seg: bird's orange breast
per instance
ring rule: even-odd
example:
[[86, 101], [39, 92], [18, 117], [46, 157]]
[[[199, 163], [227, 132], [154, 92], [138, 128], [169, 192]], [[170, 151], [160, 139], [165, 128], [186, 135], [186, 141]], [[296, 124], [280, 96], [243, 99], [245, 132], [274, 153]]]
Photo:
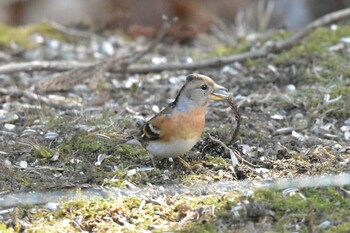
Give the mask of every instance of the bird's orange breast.
[[205, 125], [205, 113], [206, 107], [200, 107], [190, 111], [187, 113], [183, 112], [175, 111], [169, 116], [165, 116], [157, 122], [151, 122], [152, 124], [154, 123], [159, 126], [159, 128], [163, 129], [161, 135], [161, 140], [165, 142], [173, 139], [194, 140], [199, 140], [204, 129]]

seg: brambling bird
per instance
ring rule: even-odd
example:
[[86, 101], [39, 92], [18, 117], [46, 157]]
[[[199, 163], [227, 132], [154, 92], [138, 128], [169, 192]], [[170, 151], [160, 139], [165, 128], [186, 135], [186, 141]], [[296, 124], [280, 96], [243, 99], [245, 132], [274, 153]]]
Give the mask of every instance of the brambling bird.
[[186, 78], [186, 82], [180, 90], [174, 101], [164, 109], [144, 124], [141, 137], [139, 140], [141, 144], [152, 155], [151, 158], [154, 166], [153, 157], [160, 158], [177, 157], [183, 155], [190, 150], [200, 139], [205, 126], [205, 113], [209, 100], [223, 100], [229, 97], [227, 89], [217, 84], [209, 77], [199, 74], [191, 74]]

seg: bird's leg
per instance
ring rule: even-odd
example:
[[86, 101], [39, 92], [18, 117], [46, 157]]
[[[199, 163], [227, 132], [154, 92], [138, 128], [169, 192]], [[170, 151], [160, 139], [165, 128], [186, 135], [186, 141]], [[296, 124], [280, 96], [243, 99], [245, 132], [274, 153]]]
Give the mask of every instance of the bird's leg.
[[179, 156], [176, 157], [180, 163], [190, 171], [193, 173], [191, 165], [188, 163], [183, 159]]
[[149, 154], [150, 160], [151, 158], [152, 165], [155, 169], [156, 168], [154, 158], [155, 157], [151, 154]]

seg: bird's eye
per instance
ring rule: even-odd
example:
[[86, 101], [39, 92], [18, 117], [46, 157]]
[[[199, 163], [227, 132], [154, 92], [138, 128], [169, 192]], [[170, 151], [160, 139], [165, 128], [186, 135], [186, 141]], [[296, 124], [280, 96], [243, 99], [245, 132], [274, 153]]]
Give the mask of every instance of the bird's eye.
[[208, 85], [205, 84], [201, 86], [202, 91], [203, 90], [207, 90], [208, 89]]

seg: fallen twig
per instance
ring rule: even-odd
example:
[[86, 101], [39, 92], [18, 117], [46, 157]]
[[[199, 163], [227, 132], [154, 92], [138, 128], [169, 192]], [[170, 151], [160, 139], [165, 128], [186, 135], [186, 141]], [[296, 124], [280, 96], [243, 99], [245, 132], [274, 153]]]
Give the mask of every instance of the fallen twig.
[[[209, 134], [208, 135], [209, 139], [223, 147], [224, 149], [230, 153], [231, 157], [234, 156], [235, 156], [239, 159], [240, 159], [243, 164], [243, 162], [247, 164], [248, 164], [248, 165], [256, 168], [257, 166], [249, 162], [244, 159], [243, 158], [238, 151], [234, 150], [230, 148], [224, 143], [220, 140], [213, 137]], [[234, 161], [233, 164], [235, 167]]]
[[[291, 37], [271, 45], [262, 47], [254, 51], [222, 57], [190, 63], [174, 63], [159, 65], [144, 65], [136, 64], [128, 66], [126, 70], [124, 67], [114, 67], [110, 69], [111, 72], [128, 73], [139, 73], [160, 72], [166, 70], [190, 70], [221, 66], [232, 63], [266, 56], [270, 53], [279, 53], [282, 51], [289, 49], [300, 42], [316, 28], [348, 17], [350, 16], [350, 8], [345, 9], [327, 14], [309, 24]], [[11, 63], [1, 66], [0, 67], [0, 74], [6, 74], [16, 72], [25, 72], [45, 70], [64, 71], [89, 66], [97, 63], [80, 63], [76, 62], [68, 65], [66, 61], [62, 62], [34, 61], [36, 62], [15, 63]]]

